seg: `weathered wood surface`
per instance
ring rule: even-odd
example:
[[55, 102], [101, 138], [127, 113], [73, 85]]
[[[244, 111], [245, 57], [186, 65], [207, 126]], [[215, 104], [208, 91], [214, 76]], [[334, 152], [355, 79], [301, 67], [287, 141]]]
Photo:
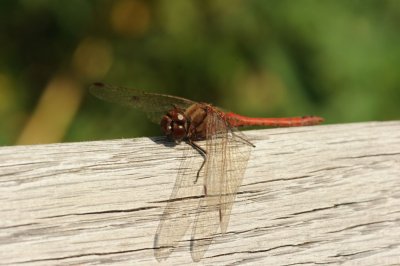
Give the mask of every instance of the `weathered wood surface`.
[[[217, 235], [201, 263], [209, 265], [243, 264], [256, 265], [304, 265], [327, 264], [362, 265], [400, 265], [400, 122], [395, 121], [249, 131], [245, 133], [255, 145], [245, 176], [234, 206], [227, 235]], [[189, 251], [189, 232], [178, 249], [164, 263], [158, 263], [153, 257], [153, 238], [164, 206], [170, 195], [182, 156], [182, 149], [190, 149], [189, 145], [166, 146], [163, 138], [141, 138], [117, 140], [47, 145], [0, 147], [0, 265], [98, 265], [180, 265], [192, 263]], [[199, 165], [202, 159], [196, 154]]]

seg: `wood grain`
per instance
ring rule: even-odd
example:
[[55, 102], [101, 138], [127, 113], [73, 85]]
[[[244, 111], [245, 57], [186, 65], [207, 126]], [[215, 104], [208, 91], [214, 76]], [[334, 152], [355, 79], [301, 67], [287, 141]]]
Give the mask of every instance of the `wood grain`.
[[[393, 121], [261, 130], [244, 132], [255, 145], [245, 176], [234, 205], [227, 234], [216, 236], [201, 263], [208, 265], [304, 265], [327, 264], [360, 265], [400, 265], [400, 121]], [[185, 144], [174, 146], [160, 137], [43, 145], [0, 147], [0, 265], [135, 265], [179, 265], [192, 263], [189, 251], [189, 231], [178, 249], [164, 263], [158, 263], [153, 256], [153, 240], [160, 216], [172, 190], [184, 149], [191, 149]], [[200, 165], [202, 158], [195, 154], [196, 162]]]

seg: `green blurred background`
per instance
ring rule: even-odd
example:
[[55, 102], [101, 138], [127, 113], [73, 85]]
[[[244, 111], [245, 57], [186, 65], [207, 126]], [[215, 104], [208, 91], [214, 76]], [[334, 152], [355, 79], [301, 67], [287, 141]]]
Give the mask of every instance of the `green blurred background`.
[[91, 82], [100, 81], [116, 85], [181, 96], [194, 100], [212, 103], [225, 109], [252, 116], [283, 116], [316, 115], [323, 116], [328, 124], [378, 120], [394, 120], [400, 118], [400, 0], [163, 0], [70, 0], [66, 1], [46, 0], [9, 0], [0, 2], [0, 145], [29, 144], [160, 135], [159, 127], [150, 123], [142, 113], [101, 101], [88, 94], [87, 88]]

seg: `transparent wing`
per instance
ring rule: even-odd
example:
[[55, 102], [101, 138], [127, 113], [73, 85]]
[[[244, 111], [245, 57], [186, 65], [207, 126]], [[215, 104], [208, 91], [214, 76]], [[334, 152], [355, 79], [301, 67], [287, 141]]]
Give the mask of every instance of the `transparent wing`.
[[199, 211], [194, 226], [192, 234], [191, 249], [191, 254], [194, 261], [198, 261], [203, 257], [220, 226], [221, 232], [225, 233], [229, 222], [229, 217], [236, 194], [242, 180], [250, 154], [251, 146], [243, 140], [244, 138], [233, 133], [232, 131], [218, 113], [210, 113], [207, 117], [207, 138], [206, 142], [207, 158], [204, 173], [204, 186], [205, 196], [200, 202]]
[[89, 91], [95, 96], [103, 100], [138, 109], [146, 113], [151, 121], [158, 124], [160, 121], [162, 116], [164, 115], [175, 106], [184, 110], [196, 102], [184, 98], [160, 94], [154, 93], [149, 93], [134, 89], [125, 88], [102, 83], [95, 83], [90, 86]]
[[203, 185], [199, 182], [195, 183], [197, 171], [200, 166], [199, 164], [198, 167], [194, 166], [194, 158], [199, 156], [198, 152], [194, 149], [190, 147], [186, 147], [184, 154], [184, 158], [180, 166], [175, 185], [169, 200], [162, 215], [154, 240], [154, 254], [157, 260], [160, 261], [168, 258], [172, 251], [178, 246], [179, 242], [185, 234], [189, 226], [191, 225], [198, 210], [199, 202], [203, 194]]
[[[221, 125], [222, 120], [215, 118], [212, 114], [208, 114], [206, 147], [207, 155], [206, 163], [204, 167], [204, 188], [205, 196], [200, 202], [199, 210], [196, 219], [192, 233], [191, 246], [191, 253], [193, 261], [199, 261], [204, 255], [212, 241], [213, 238], [217, 232], [220, 225], [220, 205], [223, 182], [225, 177], [224, 172], [225, 168], [224, 161], [224, 152], [227, 142], [224, 138], [227, 133], [226, 128], [222, 123]], [[223, 131], [218, 134], [212, 134], [218, 126]]]
[[225, 151], [227, 159], [225, 178], [222, 188], [221, 199], [221, 232], [226, 233], [229, 222], [230, 215], [235, 198], [238, 190], [242, 182], [245, 171], [247, 167], [247, 164], [251, 154], [251, 150], [254, 146], [249, 142], [246, 139], [245, 135], [239, 131], [234, 129], [228, 133], [228, 144]]

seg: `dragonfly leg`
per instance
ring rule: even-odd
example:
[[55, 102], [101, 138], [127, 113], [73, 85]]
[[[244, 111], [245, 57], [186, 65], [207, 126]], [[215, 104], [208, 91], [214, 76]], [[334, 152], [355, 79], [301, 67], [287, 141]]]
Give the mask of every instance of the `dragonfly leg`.
[[204, 159], [198, 171], [197, 172], [196, 178], [194, 182], [195, 183], [197, 183], [198, 179], [200, 175], [200, 173], [206, 162], [207, 158], [207, 152], [205, 150], [195, 143], [191, 141], [188, 141], [188, 144], [192, 146], [192, 147], [198, 151], [203, 158]]

